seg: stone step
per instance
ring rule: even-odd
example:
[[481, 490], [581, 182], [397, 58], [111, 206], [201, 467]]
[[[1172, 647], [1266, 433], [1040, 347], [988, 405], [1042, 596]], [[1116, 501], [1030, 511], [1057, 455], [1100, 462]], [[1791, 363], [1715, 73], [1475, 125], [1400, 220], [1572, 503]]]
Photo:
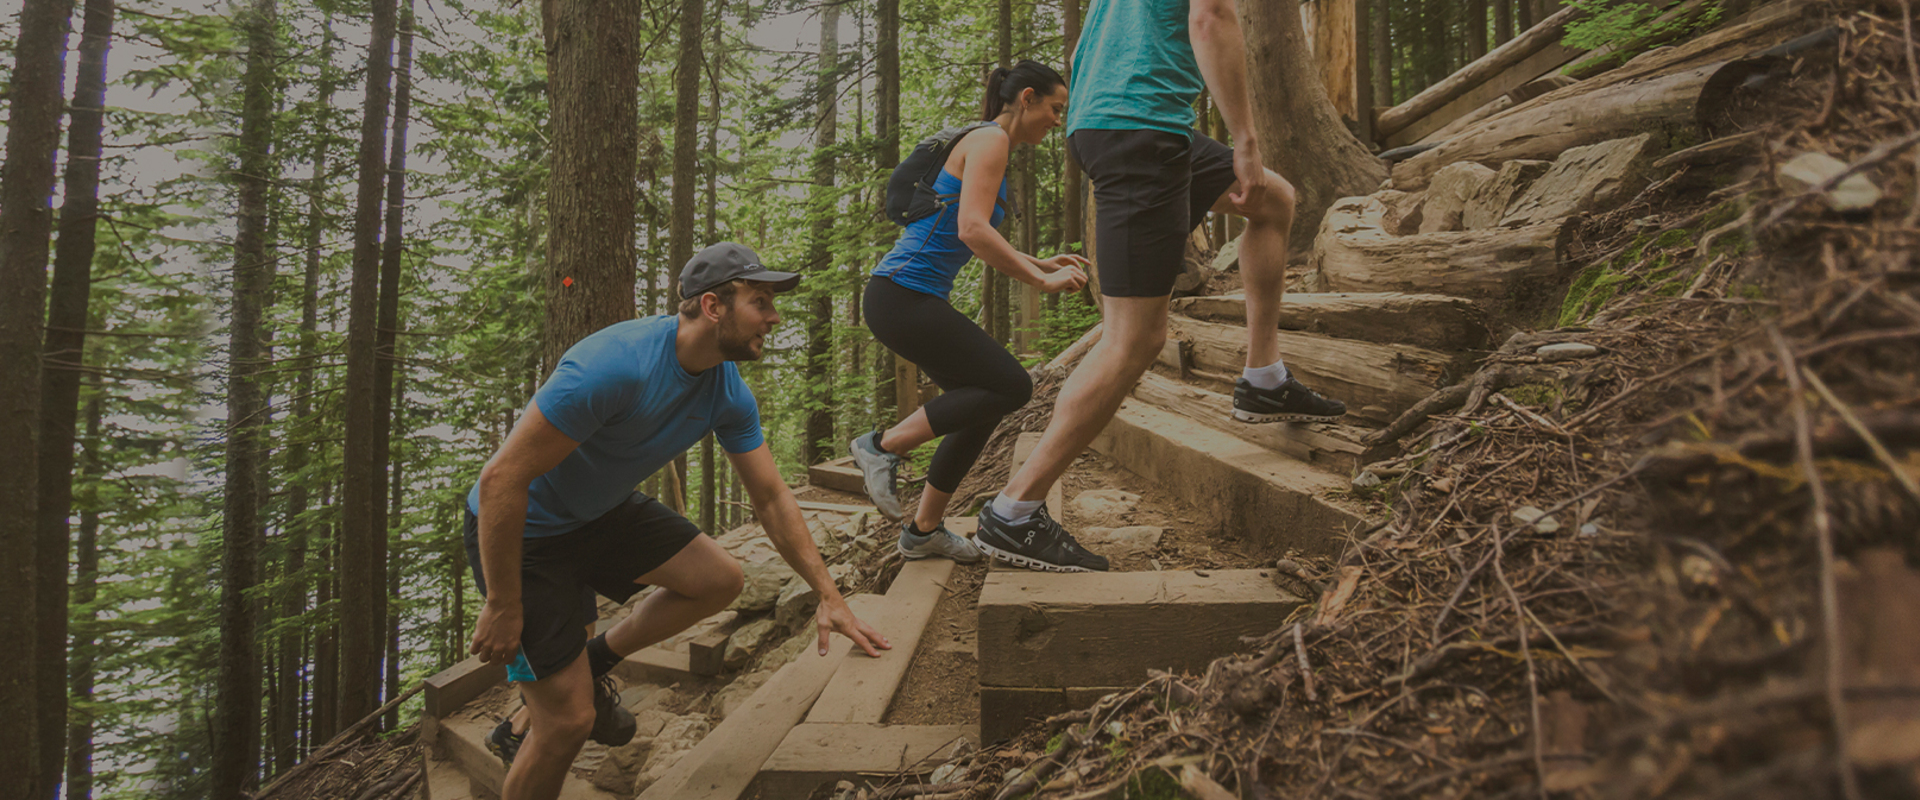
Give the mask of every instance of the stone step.
[[1366, 526], [1362, 512], [1335, 496], [1348, 490], [1348, 480], [1176, 413], [1130, 398], [1094, 442], [1092, 447], [1113, 459], [1122, 467], [1159, 484], [1192, 506], [1215, 513], [1228, 530], [1265, 554], [1278, 556], [1291, 547], [1307, 553], [1333, 555], [1346, 534]]
[[1305, 423], [1285, 422], [1250, 424], [1235, 420], [1231, 415], [1231, 397], [1154, 373], [1149, 373], [1133, 388], [1132, 397], [1163, 409], [1174, 412], [1213, 428], [1335, 474], [1353, 475], [1360, 466], [1386, 457], [1388, 448], [1366, 446], [1362, 440], [1370, 429], [1335, 423]]
[[[498, 720], [458, 718], [438, 720], [438, 744], [448, 760], [471, 781], [470, 796], [477, 798], [499, 798], [506, 774], [506, 766], [485, 747], [485, 737]], [[616, 795], [605, 792], [574, 775], [568, 774], [558, 797], [562, 800], [616, 800]]]
[[[1460, 364], [1457, 356], [1413, 345], [1377, 343], [1280, 330], [1280, 351], [1288, 369], [1309, 387], [1348, 406], [1347, 420], [1386, 425], [1401, 413], [1436, 390], [1449, 385]], [[1192, 373], [1229, 393], [1246, 363], [1246, 333], [1244, 328], [1174, 315], [1168, 320], [1171, 338], [1181, 341], [1190, 359]]]
[[[1279, 329], [1386, 344], [1405, 344], [1447, 352], [1488, 348], [1493, 343], [1489, 317], [1468, 299], [1435, 294], [1416, 294], [1393, 292], [1365, 293], [1293, 293], [1286, 294], [1280, 312]], [[1172, 301], [1173, 311], [1199, 320], [1243, 326], [1246, 320], [1245, 296], [1242, 291], [1226, 295], [1179, 298]]]
[[748, 794], [766, 798], [808, 798], [821, 787], [843, 780], [880, 779], [925, 776], [950, 758], [962, 740], [979, 745], [980, 729], [970, 725], [906, 726], [869, 723], [808, 723], [795, 726], [763, 765]]

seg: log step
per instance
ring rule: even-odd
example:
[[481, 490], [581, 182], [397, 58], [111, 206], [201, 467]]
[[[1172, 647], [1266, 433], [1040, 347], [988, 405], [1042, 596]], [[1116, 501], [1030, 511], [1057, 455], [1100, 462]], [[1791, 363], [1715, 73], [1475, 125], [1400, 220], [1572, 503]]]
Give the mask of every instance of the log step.
[[809, 484], [816, 486], [857, 495], [865, 495], [864, 475], [854, 464], [853, 460], [850, 456], [837, 460], [808, 467]]
[[505, 681], [506, 669], [505, 664], [486, 664], [474, 655], [426, 679], [424, 691], [424, 713], [437, 718], [449, 717], [459, 708], [489, 689]]
[[955, 563], [945, 558], [930, 558], [905, 563], [885, 596], [891, 625], [879, 631], [888, 637], [894, 648], [881, 658], [851, 657], [842, 662], [806, 717], [808, 725], [836, 723], [880, 723], [905, 677], [921, 640], [922, 634], [951, 578]]
[[[1457, 366], [1456, 356], [1413, 345], [1376, 343], [1291, 331], [1280, 331], [1280, 351], [1290, 371], [1311, 388], [1348, 405], [1348, 420], [1384, 425], [1440, 387], [1448, 386]], [[1215, 384], [1221, 391], [1230, 392], [1246, 363], [1246, 334], [1243, 328], [1197, 320], [1183, 316], [1171, 316], [1169, 322], [1170, 336], [1185, 343], [1197, 375]]]
[[1130, 398], [1094, 442], [1092, 447], [1115, 460], [1120, 466], [1161, 485], [1195, 507], [1214, 510], [1228, 528], [1256, 548], [1277, 556], [1290, 547], [1308, 553], [1332, 555], [1345, 535], [1367, 524], [1360, 512], [1332, 498], [1348, 489], [1347, 480], [1175, 413]]
[[[498, 720], [455, 718], [440, 720], [437, 725], [439, 743], [448, 759], [471, 780], [470, 797], [499, 797], [507, 768], [485, 747], [485, 737]], [[617, 796], [598, 789], [586, 781], [570, 774], [566, 778], [559, 796], [563, 800], [615, 800]], [[458, 797], [450, 787], [448, 797]]]
[[795, 726], [764, 764], [748, 795], [770, 798], [801, 798], [811, 796], [818, 788], [844, 780], [926, 775], [950, 758], [962, 739], [978, 745], [981, 731], [972, 725], [906, 726], [871, 723], [808, 723]]
[[[1280, 309], [1279, 329], [1385, 344], [1406, 344], [1447, 352], [1488, 348], [1492, 338], [1489, 318], [1468, 299], [1434, 294], [1412, 294], [1396, 292], [1287, 293]], [[1243, 326], [1246, 320], [1244, 291], [1226, 295], [1179, 298], [1172, 301], [1173, 311], [1199, 320]]]
[[1285, 422], [1254, 424], [1239, 422], [1231, 417], [1232, 398], [1195, 385], [1187, 384], [1150, 372], [1134, 388], [1132, 396], [1144, 402], [1199, 422], [1209, 427], [1338, 475], [1354, 475], [1360, 466], [1386, 457], [1388, 448], [1366, 446], [1362, 441], [1369, 429], [1334, 423], [1303, 423]]

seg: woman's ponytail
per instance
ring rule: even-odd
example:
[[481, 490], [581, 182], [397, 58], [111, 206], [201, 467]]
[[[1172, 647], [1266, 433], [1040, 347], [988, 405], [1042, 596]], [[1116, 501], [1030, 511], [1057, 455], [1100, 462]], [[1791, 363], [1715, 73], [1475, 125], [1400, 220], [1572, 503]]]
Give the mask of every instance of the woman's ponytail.
[[1019, 97], [1021, 93], [1030, 88], [1042, 95], [1050, 95], [1056, 87], [1065, 86], [1067, 81], [1052, 68], [1034, 60], [1022, 60], [1010, 68], [996, 68], [988, 75], [981, 119], [990, 121], [1000, 116], [1007, 105]]

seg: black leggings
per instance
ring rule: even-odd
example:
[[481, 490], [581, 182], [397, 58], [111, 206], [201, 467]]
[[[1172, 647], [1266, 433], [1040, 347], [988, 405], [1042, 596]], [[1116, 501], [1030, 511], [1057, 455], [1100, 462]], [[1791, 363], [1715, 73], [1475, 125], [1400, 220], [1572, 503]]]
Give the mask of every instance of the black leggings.
[[927, 479], [932, 488], [951, 494], [974, 464], [1001, 417], [1026, 405], [1032, 394], [1032, 381], [1020, 363], [990, 336], [942, 298], [905, 288], [883, 276], [871, 278], [864, 296], [865, 321], [877, 339], [895, 353], [916, 365], [944, 391], [924, 407], [935, 436], [945, 436], [935, 453]]

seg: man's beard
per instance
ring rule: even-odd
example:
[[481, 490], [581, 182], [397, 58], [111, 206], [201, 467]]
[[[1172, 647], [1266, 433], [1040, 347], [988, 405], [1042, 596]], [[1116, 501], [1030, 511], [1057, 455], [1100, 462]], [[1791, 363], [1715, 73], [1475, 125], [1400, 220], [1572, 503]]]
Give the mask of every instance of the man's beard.
[[750, 331], [740, 330], [735, 314], [729, 313], [718, 325], [718, 346], [723, 358], [729, 361], [753, 361], [759, 359], [760, 353], [752, 346], [756, 334]]

